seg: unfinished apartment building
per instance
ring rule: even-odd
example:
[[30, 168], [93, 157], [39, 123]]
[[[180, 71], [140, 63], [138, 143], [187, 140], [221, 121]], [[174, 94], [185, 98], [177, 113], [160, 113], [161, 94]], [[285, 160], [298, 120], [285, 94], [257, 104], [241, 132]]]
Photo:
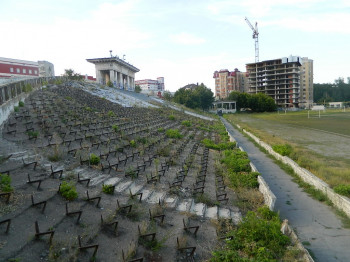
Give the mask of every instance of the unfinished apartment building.
[[286, 108], [300, 108], [310, 107], [313, 99], [312, 92], [313, 94], [313, 60], [306, 58], [302, 58], [298, 56], [292, 56], [288, 57], [285, 57], [278, 59], [262, 61], [262, 62], [246, 64], [248, 76], [248, 93], [263, 93], [268, 95], [274, 99], [279, 107]]
[[215, 97], [219, 99], [223, 99], [228, 97], [229, 93], [233, 91], [245, 92], [247, 90], [245, 90], [248, 84], [248, 80], [245, 72], [241, 72], [236, 68], [231, 73], [229, 70], [225, 69], [219, 70], [221, 71], [215, 71], [213, 77], [215, 80]]

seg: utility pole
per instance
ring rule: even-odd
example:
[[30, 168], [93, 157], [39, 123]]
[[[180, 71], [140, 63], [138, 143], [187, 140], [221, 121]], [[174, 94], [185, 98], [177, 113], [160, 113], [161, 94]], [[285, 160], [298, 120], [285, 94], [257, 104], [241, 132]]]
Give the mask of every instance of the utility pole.
[[259, 48], [258, 35], [259, 35], [257, 23], [256, 21], [255, 26], [254, 28], [252, 24], [251, 24], [247, 17], [245, 17], [245, 20], [249, 26], [252, 30], [253, 31], [253, 35], [252, 36], [254, 40], [255, 38], [255, 54], [256, 72], [256, 93], [258, 93], [258, 67], [257, 63], [259, 62]]

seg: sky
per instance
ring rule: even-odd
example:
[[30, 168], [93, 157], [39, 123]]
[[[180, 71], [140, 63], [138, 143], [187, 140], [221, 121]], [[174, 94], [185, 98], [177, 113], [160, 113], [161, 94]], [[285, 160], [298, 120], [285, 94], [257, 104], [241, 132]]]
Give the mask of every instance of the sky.
[[87, 58], [109, 57], [112, 49], [112, 55], [125, 56], [126, 61], [140, 69], [135, 80], [165, 78], [165, 89], [173, 92], [179, 88], [191, 83], [203, 83], [214, 91], [213, 71], [224, 69], [245, 71], [245, 64], [255, 62], [255, 51], [252, 31], [246, 22], [246, 16], [253, 25], [258, 22], [260, 61], [287, 57], [291, 55], [305, 57], [314, 60], [314, 83], [332, 83], [339, 77], [350, 78], [350, 1], [345, 0], [186, 0], [18, 0], [0, 0], [0, 57], [28, 60], [32, 61], [45, 60], [54, 64], [56, 76], [63, 74], [65, 69], [71, 68], [76, 72], [95, 76], [94, 65], [86, 61]]

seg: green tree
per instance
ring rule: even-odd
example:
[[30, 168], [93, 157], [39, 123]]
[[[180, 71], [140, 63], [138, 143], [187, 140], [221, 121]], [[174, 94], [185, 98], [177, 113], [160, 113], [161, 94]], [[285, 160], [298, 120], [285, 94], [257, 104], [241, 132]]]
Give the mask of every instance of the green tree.
[[214, 100], [214, 96], [213, 92], [202, 83], [199, 85], [191, 85], [191, 88], [187, 88], [185, 87], [181, 88], [175, 92], [174, 96], [174, 100], [176, 103], [183, 104], [188, 107], [191, 108], [199, 108], [204, 110], [209, 108]]
[[170, 93], [172, 92], [166, 91], [164, 91], [163, 96], [165, 100], [170, 101], [172, 100], [174, 96]]
[[140, 93], [141, 91], [141, 87], [139, 85], [135, 85], [135, 91], [136, 93]]
[[65, 69], [65, 72], [63, 76], [64, 76], [70, 80], [79, 80], [77, 81], [83, 80], [83, 76], [78, 73], [77, 73], [72, 69]]
[[237, 110], [241, 110], [243, 108], [249, 108], [254, 112], [271, 112], [276, 110], [277, 106], [273, 98], [269, 97], [269, 96], [262, 93], [254, 94], [249, 94], [235, 91], [230, 93], [227, 100], [231, 100], [236, 101]]
[[322, 103], [322, 104], [334, 101], [339, 102], [341, 102], [350, 101], [350, 81], [349, 83], [350, 78], [348, 78], [348, 83], [345, 83], [344, 78], [340, 77], [333, 82], [335, 83], [323, 83], [321, 84], [315, 83], [313, 87], [314, 97], [314, 101], [318, 103]]

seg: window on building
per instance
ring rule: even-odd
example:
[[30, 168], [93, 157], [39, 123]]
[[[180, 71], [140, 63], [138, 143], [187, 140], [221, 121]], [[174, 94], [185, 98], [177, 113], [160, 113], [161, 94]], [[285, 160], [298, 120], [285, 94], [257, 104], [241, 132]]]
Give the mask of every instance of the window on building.
[[30, 68], [29, 70], [29, 74], [32, 74], [32, 70]]
[[34, 74], [38, 74], [38, 71], [37, 70], [33, 71], [36, 73]]
[[13, 73], [14, 72], [14, 68], [10, 68], [10, 72]]
[[20, 73], [20, 69], [18, 67], [16, 70], [17, 73]]
[[24, 69], [22, 70], [23, 74], [26, 74], [26, 69]]

